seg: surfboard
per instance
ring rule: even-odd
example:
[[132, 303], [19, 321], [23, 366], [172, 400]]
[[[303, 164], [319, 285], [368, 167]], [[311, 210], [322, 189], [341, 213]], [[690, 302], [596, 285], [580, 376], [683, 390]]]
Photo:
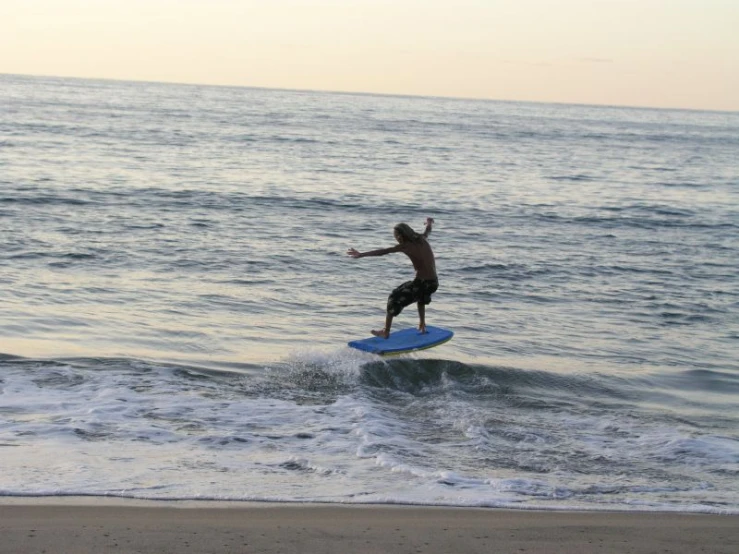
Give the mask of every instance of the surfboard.
[[453, 336], [453, 332], [446, 329], [430, 326], [426, 326], [426, 333], [422, 333], [416, 328], [409, 328], [392, 332], [388, 338], [372, 337], [348, 342], [350, 347], [367, 352], [380, 355], [396, 355], [431, 348], [448, 342]]

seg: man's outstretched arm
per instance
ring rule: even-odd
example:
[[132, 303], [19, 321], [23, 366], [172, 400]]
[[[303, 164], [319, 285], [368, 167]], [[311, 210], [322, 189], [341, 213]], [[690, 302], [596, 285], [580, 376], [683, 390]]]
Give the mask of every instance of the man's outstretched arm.
[[386, 255], [387, 254], [402, 251], [402, 245], [397, 245], [392, 247], [364, 252], [360, 252], [353, 248], [351, 248], [347, 251], [347, 255], [351, 256], [353, 258], [357, 258]]

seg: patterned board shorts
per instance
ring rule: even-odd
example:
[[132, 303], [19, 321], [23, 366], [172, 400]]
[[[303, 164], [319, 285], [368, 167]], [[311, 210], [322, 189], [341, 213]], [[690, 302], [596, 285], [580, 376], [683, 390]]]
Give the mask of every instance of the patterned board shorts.
[[438, 280], [423, 280], [418, 278], [411, 281], [405, 282], [392, 291], [388, 298], [387, 307], [387, 312], [395, 316], [399, 315], [405, 307], [411, 304], [420, 302], [425, 305], [431, 304], [431, 296], [438, 288]]

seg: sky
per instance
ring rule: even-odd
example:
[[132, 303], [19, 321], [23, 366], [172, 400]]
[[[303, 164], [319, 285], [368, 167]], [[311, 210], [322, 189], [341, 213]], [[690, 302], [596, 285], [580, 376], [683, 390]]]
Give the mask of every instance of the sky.
[[588, 104], [701, 109], [739, 111], [739, 0], [0, 0], [0, 73], [100, 78], [259, 87]]

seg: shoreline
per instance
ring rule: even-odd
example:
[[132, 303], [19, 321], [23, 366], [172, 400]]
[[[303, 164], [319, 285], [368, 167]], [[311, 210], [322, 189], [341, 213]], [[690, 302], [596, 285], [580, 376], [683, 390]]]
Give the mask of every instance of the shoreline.
[[677, 509], [671, 510], [658, 508], [640, 509], [632, 509], [594, 506], [590, 508], [557, 506], [547, 507], [532, 507], [437, 504], [419, 504], [400, 502], [348, 502], [309, 500], [246, 500], [209, 498], [199, 499], [177, 498], [169, 499], [165, 498], [155, 499], [126, 496], [85, 494], [37, 495], [33, 494], [21, 495], [0, 495], [0, 508], [5, 506], [97, 506], [190, 509], [220, 509], [296, 507], [399, 508], [466, 510], [489, 510], [519, 513], [588, 514], [644, 514], [734, 517], [739, 517], [739, 510], [722, 510], [717, 508], [711, 511], [707, 509], [690, 511]]
[[656, 512], [546, 511], [400, 505], [205, 501], [158, 501], [92, 497], [8, 497], [0, 499], [0, 553], [125, 553], [212, 552], [317, 553], [377, 553], [398, 552], [438, 554], [453, 553], [526, 552], [530, 554], [594, 552], [628, 553], [669, 552], [691, 554], [697, 552], [733, 553], [739, 550], [739, 515], [697, 514]]

